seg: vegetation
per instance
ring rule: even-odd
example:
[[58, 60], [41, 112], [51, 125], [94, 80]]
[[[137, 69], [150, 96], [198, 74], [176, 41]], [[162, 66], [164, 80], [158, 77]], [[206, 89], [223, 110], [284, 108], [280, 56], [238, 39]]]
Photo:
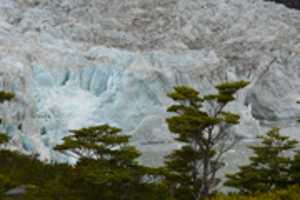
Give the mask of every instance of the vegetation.
[[217, 196], [210, 199], [211, 200], [296, 200], [300, 199], [300, 187], [298, 186], [291, 186], [286, 189], [282, 189], [274, 190], [263, 193], [257, 193], [246, 195], [233, 194], [229, 195], [219, 194], [221, 195], [215, 195]]
[[14, 97], [15, 99], [15, 95], [9, 92], [1, 91], [0, 92], [0, 103], [2, 103], [6, 101], [11, 101]]
[[0, 169], [0, 174], [5, 174], [5, 177], [9, 180], [11, 180], [11, 184], [5, 189], [7, 191], [16, 187], [25, 186], [27, 190], [27, 194], [21, 199], [37, 199], [38, 196], [42, 200], [47, 199], [51, 200], [55, 199], [59, 200], [65, 199], [70, 200], [72, 196], [71, 184], [76, 184], [73, 181], [73, 168], [66, 164], [49, 164], [38, 160], [37, 156], [31, 155], [26, 155], [16, 152], [2, 150], [0, 153], [1, 166]]
[[261, 141], [261, 143], [257, 145], [253, 145], [249, 147], [254, 151], [254, 156], [250, 157], [250, 164], [240, 167], [240, 171], [238, 173], [231, 175], [227, 175], [228, 180], [225, 185], [237, 188], [240, 192], [246, 194], [250, 194], [258, 192], [266, 192], [275, 189], [284, 188], [288, 186], [292, 182], [292, 178], [291, 167], [293, 162], [289, 154], [296, 148], [297, 141], [289, 139], [287, 136], [280, 135], [278, 127], [271, 130], [265, 135], [259, 136], [258, 137]]
[[[14, 94], [10, 93], [11, 92], [0, 91], [0, 103], [4, 103], [6, 101], [10, 101], [15, 97]], [[0, 145], [3, 144], [7, 143], [9, 140], [8, 136], [4, 133], [0, 133]], [[0, 124], [2, 123], [2, 119], [0, 117]]]
[[[7, 174], [3, 173], [0, 173], [0, 199], [3, 198], [4, 198], [4, 194], [8, 189], [14, 185], [12, 179], [9, 179], [11, 178], [5, 175]], [[0, 103], [4, 103], [6, 101], [11, 101], [14, 97], [15, 96], [11, 93], [3, 91], [0, 91]], [[0, 133], [0, 145], [4, 145], [5, 144], [9, 141], [9, 137], [4, 133]], [[2, 168], [2, 158], [0, 161], [1, 166]], [[0, 123], [2, 123], [2, 119], [0, 119]]]
[[[166, 166], [168, 173], [166, 177], [166, 182], [170, 189], [171, 196], [181, 200], [197, 200], [210, 195], [219, 182], [219, 180], [216, 176], [217, 171], [223, 166], [222, 159], [223, 154], [227, 152], [232, 147], [236, 140], [227, 129], [231, 126], [239, 123], [239, 115], [224, 110], [225, 106], [234, 100], [234, 96], [237, 91], [247, 86], [248, 82], [243, 81], [221, 84], [216, 86], [218, 94], [202, 96], [193, 88], [182, 86], [175, 87], [173, 92], [169, 93], [170, 98], [178, 103], [168, 107], [168, 111], [177, 114], [167, 119], [167, 123], [170, 131], [176, 135], [176, 140], [183, 144], [182, 148], [175, 151], [167, 157]], [[206, 103], [210, 106], [209, 109], [205, 109], [204, 105]]]
[[129, 145], [129, 136], [119, 134], [121, 130], [117, 128], [105, 125], [95, 127], [85, 128], [78, 130], [70, 131], [74, 134], [64, 138], [64, 143], [56, 147], [56, 150], [64, 152], [71, 152], [80, 159], [75, 167], [78, 174], [78, 178], [83, 185], [81, 184], [77, 191], [81, 191], [82, 198], [89, 199], [109, 199], [113, 200], [142, 199], [166, 199], [161, 197], [160, 193], [156, 193], [159, 187], [154, 183], [146, 180], [156, 176], [158, 170], [151, 168], [139, 165], [136, 159], [141, 155], [135, 147]]
[[[121, 133], [121, 129], [106, 124], [77, 130], [71, 130], [70, 135], [64, 138], [62, 144], [56, 145], [55, 150], [79, 160], [73, 165], [62, 163], [52, 163], [40, 161], [37, 155], [26, 155], [19, 152], [2, 149], [0, 153], [0, 199], [7, 200], [17, 199], [28, 200], [94, 200], [98, 199], [109, 200], [217, 200], [296, 200], [300, 199], [300, 152], [296, 147], [298, 142], [280, 134], [279, 128], [274, 128], [265, 134], [258, 137], [259, 143], [249, 147], [253, 152], [249, 164], [242, 166], [237, 173], [228, 175], [225, 185], [234, 188], [237, 193], [229, 194], [219, 193], [216, 189], [220, 181], [216, 174], [223, 167], [222, 157], [239, 140], [231, 133], [230, 128], [239, 123], [239, 116], [224, 109], [227, 105], [235, 100], [235, 94], [241, 89], [247, 86], [248, 82], [240, 81], [221, 84], [216, 86], [217, 94], [200, 95], [198, 91], [188, 86], [178, 86], [168, 95], [175, 103], [168, 108], [168, 112], [174, 113], [166, 121], [170, 132], [174, 134], [176, 140], [181, 144], [181, 148], [176, 150], [166, 157], [165, 166], [161, 168], [152, 168], [141, 165], [137, 160], [141, 153], [133, 146], [129, 144], [130, 136]], [[0, 103], [13, 100], [14, 95], [7, 92], [0, 92]], [[6, 134], [0, 134], [0, 146], [10, 141]], [[12, 192], [18, 188], [24, 188], [23, 192]]]

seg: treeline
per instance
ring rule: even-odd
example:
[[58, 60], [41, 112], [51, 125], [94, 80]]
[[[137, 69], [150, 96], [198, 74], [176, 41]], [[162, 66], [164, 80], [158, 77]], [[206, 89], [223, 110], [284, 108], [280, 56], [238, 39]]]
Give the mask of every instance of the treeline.
[[[250, 147], [253, 152], [249, 164], [242, 166], [236, 174], [227, 174], [224, 185], [233, 188], [236, 192], [232, 194], [223, 194], [218, 191], [221, 181], [217, 174], [224, 165], [224, 156], [240, 139], [231, 132], [231, 128], [239, 123], [240, 116], [225, 109], [228, 104], [234, 101], [237, 92], [249, 84], [245, 80], [220, 84], [215, 87], [217, 92], [209, 95], [202, 95], [196, 90], [187, 86], [177, 86], [167, 95], [175, 102], [168, 107], [167, 111], [174, 114], [165, 120], [169, 129], [181, 146], [166, 157], [164, 166], [155, 168], [144, 166], [137, 161], [140, 155], [139, 151], [130, 144], [130, 136], [121, 133], [121, 129], [111, 126], [107, 124], [70, 131], [70, 135], [64, 138], [62, 143], [58, 145], [53, 149], [78, 160], [73, 166], [66, 163], [47, 163], [39, 160], [37, 155], [25, 155], [18, 152], [1, 149], [0, 154], [0, 199], [9, 200], [15, 199], [34, 200], [170, 200], [200, 200], [204, 199], [221, 200], [298, 200], [300, 196], [300, 153], [296, 149], [298, 142], [280, 134], [280, 130], [276, 128], [272, 129], [267, 133], [258, 137], [259, 143]], [[7, 92], [0, 92], [0, 102], [14, 100], [14, 95]], [[4, 133], [0, 135], [0, 142], [4, 148], [9, 139]]]

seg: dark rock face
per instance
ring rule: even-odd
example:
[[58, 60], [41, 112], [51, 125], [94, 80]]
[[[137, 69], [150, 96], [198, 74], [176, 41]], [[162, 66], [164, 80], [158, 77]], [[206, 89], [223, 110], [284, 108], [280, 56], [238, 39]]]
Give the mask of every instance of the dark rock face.
[[290, 8], [292, 8], [300, 10], [300, 0], [265, 0], [268, 1], [272, 1], [274, 2], [283, 4]]

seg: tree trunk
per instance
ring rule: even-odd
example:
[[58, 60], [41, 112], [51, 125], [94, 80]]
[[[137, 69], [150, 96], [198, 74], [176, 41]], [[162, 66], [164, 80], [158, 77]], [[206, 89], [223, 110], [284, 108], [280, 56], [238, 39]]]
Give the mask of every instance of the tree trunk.
[[203, 163], [204, 161], [203, 166], [203, 170], [202, 181], [202, 185], [200, 193], [200, 198], [207, 197], [209, 194], [209, 182], [208, 178], [209, 158], [208, 151], [209, 153], [209, 148], [208, 148], [206, 149], [205, 150], [204, 156]]

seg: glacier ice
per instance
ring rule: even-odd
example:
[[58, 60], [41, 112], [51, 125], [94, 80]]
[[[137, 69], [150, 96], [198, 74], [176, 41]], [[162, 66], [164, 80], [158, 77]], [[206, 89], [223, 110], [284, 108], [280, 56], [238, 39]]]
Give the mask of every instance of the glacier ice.
[[[161, 163], [163, 155], [178, 147], [166, 127], [165, 120], [168, 115], [165, 110], [171, 102], [166, 95], [176, 84], [189, 84], [204, 93], [214, 92], [213, 85], [224, 81], [245, 79], [251, 81], [250, 85], [238, 95], [237, 102], [227, 108], [242, 114], [241, 124], [232, 130], [243, 138], [245, 143], [253, 141], [255, 136], [271, 126], [280, 126], [286, 134], [299, 138], [296, 133], [299, 126], [295, 121], [300, 114], [300, 107], [295, 103], [300, 93], [300, 12], [274, 3], [261, 0], [137, 0], [121, 1], [117, 0], [2, 0], [0, 6], [0, 88], [15, 92], [17, 97], [13, 103], [1, 105], [0, 113], [5, 123], [0, 126], [3, 131], [7, 131], [12, 138], [11, 147], [41, 154], [42, 159], [69, 159], [51, 150], [70, 130], [101, 123], [109, 123], [123, 129], [125, 134], [132, 135], [132, 142], [143, 152], [142, 161], [150, 165]], [[231, 151], [230, 156], [244, 158], [244, 150]]]

